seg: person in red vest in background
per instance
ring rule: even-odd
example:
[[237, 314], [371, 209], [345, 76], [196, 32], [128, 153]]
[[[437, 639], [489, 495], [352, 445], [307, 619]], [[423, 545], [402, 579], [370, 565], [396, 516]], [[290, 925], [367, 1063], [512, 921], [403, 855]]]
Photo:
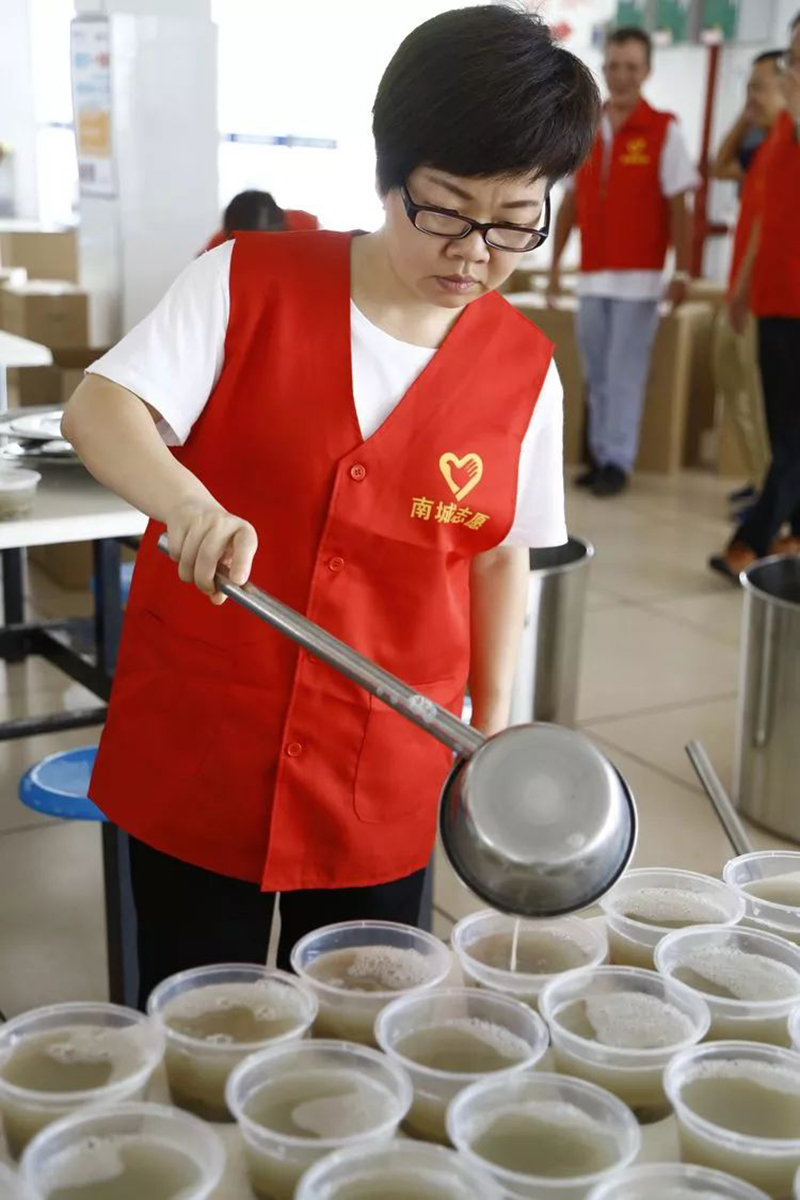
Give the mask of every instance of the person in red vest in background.
[[730, 302], [751, 234], [765, 160], [763, 146], [785, 103], [781, 82], [781, 50], [760, 53], [753, 61], [747, 85], [747, 96], [743, 110], [720, 144], [712, 170], [713, 178], [734, 181], [740, 184], [740, 207], [735, 229], [729, 273], [727, 304], [719, 307], [714, 330], [714, 370], [717, 392], [723, 404], [724, 418], [729, 421], [738, 441], [739, 451], [748, 472], [749, 483], [729, 495], [730, 503], [738, 510], [754, 501], [771, 459], [757, 357], [755, 322], [750, 318], [743, 333], [736, 332], [731, 323]]
[[553, 299], [560, 291], [560, 260], [572, 228], [577, 225], [581, 240], [581, 272], [578, 282], [577, 334], [588, 390], [588, 440], [592, 466], [575, 481], [601, 498], [623, 492], [635, 464], [652, 347], [658, 324], [658, 308], [664, 292], [663, 270], [670, 242], [675, 249], [675, 271], [666, 296], [675, 306], [684, 299], [689, 278], [690, 224], [687, 196], [700, 182], [674, 115], [651, 108], [641, 93], [651, 68], [652, 45], [648, 34], [637, 28], [623, 27], [610, 34], [605, 47], [604, 74], [610, 92], [592, 154], [568, 186], [557, 217], [548, 296]]
[[248, 231], [295, 232], [316, 230], [321, 228], [317, 217], [305, 211], [280, 208], [270, 193], [253, 189], [236, 194], [224, 211], [222, 228], [211, 237], [203, 250], [207, 251], [215, 248], [238, 232]]
[[[490, 735], [506, 726], [528, 591], [530, 548], [565, 543], [561, 388], [548, 339], [496, 291], [549, 232], [549, 186], [577, 169], [591, 148], [601, 104], [586, 65], [556, 43], [540, 18], [506, 6], [485, 4], [442, 13], [409, 33], [383, 74], [372, 114], [384, 224], [373, 233], [240, 234], [190, 263], [152, 314], [95, 364], [67, 405], [63, 430], [94, 475], [152, 518], [137, 556], [112, 698], [90, 791], [102, 811], [130, 835], [131, 878], [137, 916], [141, 999], [170, 972], [219, 961], [265, 961], [276, 893], [282, 893], [278, 965], [287, 966], [292, 945], [307, 931], [335, 921], [377, 918], [415, 924], [436, 829], [439, 791], [453, 763], [450, 750], [233, 603], [218, 607], [217, 570], [241, 584], [249, 579], [459, 715], [468, 678], [475, 726]], [[172, 563], [156, 546], [166, 527]]]
[[749, 310], [757, 318], [759, 360], [772, 459], [761, 493], [721, 555], [712, 556], [708, 565], [735, 582], [752, 562], [771, 553], [800, 554], [800, 13], [792, 25], [791, 45], [783, 60], [782, 84], [786, 105], [760, 153], [765, 156], [756, 201], [757, 213], [751, 236], [734, 288], [731, 303], [731, 319], [735, 329], [744, 330]]

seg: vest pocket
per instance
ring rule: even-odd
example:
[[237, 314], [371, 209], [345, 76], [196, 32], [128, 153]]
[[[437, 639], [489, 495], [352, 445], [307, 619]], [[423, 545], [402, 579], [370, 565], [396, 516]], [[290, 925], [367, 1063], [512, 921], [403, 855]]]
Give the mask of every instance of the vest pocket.
[[[388, 824], [417, 811], [437, 805], [441, 788], [452, 765], [453, 753], [429, 734], [389, 708], [375, 697], [370, 697], [370, 707], [354, 781], [354, 806], [357, 817], [363, 822]], [[453, 712], [459, 712], [463, 690], [452, 677], [432, 683], [411, 685], [424, 695]]]

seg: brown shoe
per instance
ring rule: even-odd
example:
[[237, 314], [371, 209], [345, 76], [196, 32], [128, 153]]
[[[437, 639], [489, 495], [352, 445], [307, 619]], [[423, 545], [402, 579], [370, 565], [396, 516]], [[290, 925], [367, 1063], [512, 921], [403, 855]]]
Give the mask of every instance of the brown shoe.
[[800, 555], [800, 537], [792, 535], [777, 538], [770, 548], [770, 555]]
[[713, 556], [708, 561], [709, 567], [732, 582], [738, 584], [740, 573], [759, 558], [752, 549], [742, 541], [734, 540], [722, 554]]

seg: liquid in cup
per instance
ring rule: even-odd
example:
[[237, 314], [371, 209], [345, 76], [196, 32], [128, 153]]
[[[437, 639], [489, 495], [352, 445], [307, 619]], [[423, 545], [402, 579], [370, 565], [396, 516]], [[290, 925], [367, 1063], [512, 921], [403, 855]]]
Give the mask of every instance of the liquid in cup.
[[683, 1160], [717, 1169], [744, 1179], [777, 1200], [790, 1200], [794, 1178], [800, 1163], [800, 1055], [779, 1047], [746, 1042], [726, 1041], [694, 1047], [675, 1056], [665, 1074], [665, 1086], [677, 1116]]
[[664, 939], [656, 950], [656, 962], [660, 973], [686, 984], [704, 998], [711, 1013], [710, 1039], [740, 1039], [789, 1046], [788, 1018], [793, 1008], [800, 1003], [800, 948], [778, 937], [753, 929], [707, 927], [677, 931]]
[[291, 1200], [303, 1171], [328, 1152], [345, 1146], [390, 1140], [411, 1104], [412, 1088], [405, 1072], [381, 1053], [360, 1045], [330, 1040], [319, 1040], [274, 1047], [248, 1058], [233, 1071], [226, 1088], [227, 1103], [237, 1120], [245, 1145], [245, 1154], [251, 1187], [258, 1200]]
[[315, 995], [298, 978], [283, 971], [251, 964], [222, 964], [179, 973], [167, 979], [154, 990], [148, 1002], [148, 1011], [161, 1022], [166, 1038], [165, 1064], [173, 1103], [210, 1121], [231, 1121], [225, 1101], [225, 1086], [232, 1069], [247, 1056], [274, 1043], [302, 1038], [308, 1031], [318, 1011]]
[[655, 946], [672, 930], [703, 925], [735, 925], [745, 912], [745, 900], [724, 883], [709, 876], [683, 870], [642, 868], [628, 871], [614, 888], [600, 902], [606, 918], [611, 963], [653, 970]]
[[502, 1200], [502, 1194], [487, 1175], [476, 1172], [474, 1165], [455, 1152], [442, 1147], [403, 1141], [377, 1148], [358, 1148], [334, 1152], [315, 1165], [304, 1175], [296, 1195], [296, 1200], [478, 1200]]
[[763, 1191], [722, 1172], [688, 1164], [664, 1163], [649, 1163], [645, 1165], [631, 1167], [592, 1191], [588, 1200], [671, 1200], [770, 1200]]
[[85, 1105], [142, 1098], [164, 1052], [164, 1038], [156, 1026], [139, 1012], [116, 1005], [97, 1003], [67, 1003], [25, 1013], [0, 1027], [0, 1112], [10, 1153], [16, 1159], [33, 1136], [51, 1122]]
[[328, 1037], [374, 1045], [374, 1022], [381, 1009], [400, 994], [437, 986], [444, 981], [452, 966], [450, 952], [439, 939], [423, 931], [397, 923], [377, 921], [353, 921], [325, 927], [307, 934], [292, 950], [292, 967], [314, 992], [320, 1006], [313, 1030], [316, 1037]]
[[638, 1123], [628, 1108], [609, 1093], [585, 1081], [552, 1074], [529, 1074], [522, 1072], [498, 1079], [489, 1077], [470, 1086], [458, 1095], [448, 1110], [447, 1125], [452, 1142], [462, 1154], [491, 1175], [510, 1195], [524, 1197], [552, 1197], [561, 1200], [584, 1200], [594, 1184], [631, 1163], [642, 1143]]
[[226, 1155], [216, 1133], [195, 1118], [160, 1105], [125, 1104], [87, 1110], [56, 1122], [34, 1140], [24, 1153], [21, 1169], [26, 1180], [43, 1200], [206, 1200], [222, 1178]]
[[458, 1092], [483, 1075], [533, 1068], [547, 1052], [548, 1036], [544, 1022], [525, 1004], [510, 997], [470, 988], [433, 989], [422, 994], [400, 998], [385, 1008], [376, 1021], [376, 1037], [381, 1048], [407, 1071], [414, 1089], [414, 1101], [403, 1125], [416, 1138], [447, 1143], [446, 1119], [447, 1106]]
[[551, 1031], [553, 1057], [558, 1071], [590, 1081], [610, 1091], [629, 1106], [643, 1125], [664, 1118], [671, 1110], [663, 1086], [664, 1071], [672, 1056], [679, 1050], [700, 1041], [708, 1031], [711, 1017], [705, 1001], [683, 986], [638, 968], [598, 967], [572, 973], [548, 985], [541, 997], [541, 1011]]
[[781, 936], [800, 945], [800, 851], [756, 851], [730, 860], [724, 868], [723, 877], [728, 884], [736, 889], [745, 901], [746, 911], [741, 924]]
[[452, 944], [466, 978], [481, 987], [507, 994], [536, 1008], [542, 989], [555, 977], [565, 972], [605, 961], [608, 952], [605, 933], [581, 918], [568, 917], [550, 921], [520, 921], [492, 910], [484, 910], [460, 920], [453, 930]]

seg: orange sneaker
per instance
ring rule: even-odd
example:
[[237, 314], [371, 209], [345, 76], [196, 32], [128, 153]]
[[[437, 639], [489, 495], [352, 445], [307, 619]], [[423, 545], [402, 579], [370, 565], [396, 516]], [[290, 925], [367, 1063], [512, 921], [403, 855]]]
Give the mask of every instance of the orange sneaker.
[[759, 558], [750, 546], [741, 541], [735, 540], [727, 548], [723, 554], [712, 556], [708, 561], [709, 568], [722, 575], [730, 581], [739, 584], [739, 574]]
[[770, 555], [800, 555], [800, 537], [793, 535], [789, 535], [775, 540], [770, 549]]

